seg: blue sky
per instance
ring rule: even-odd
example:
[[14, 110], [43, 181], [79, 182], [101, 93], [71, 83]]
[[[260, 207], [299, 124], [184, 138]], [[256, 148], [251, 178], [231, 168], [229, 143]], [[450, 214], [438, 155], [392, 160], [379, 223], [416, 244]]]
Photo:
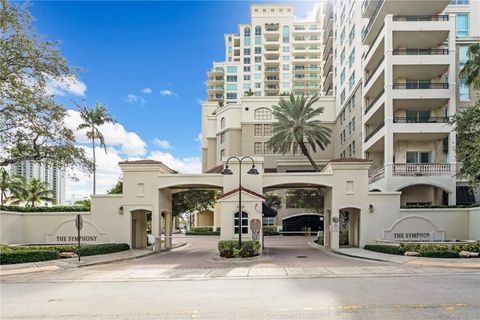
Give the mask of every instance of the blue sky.
[[[80, 81], [68, 89], [53, 85], [52, 92], [57, 93], [57, 99], [70, 109], [74, 109], [71, 99], [91, 105], [98, 101], [106, 105], [119, 124], [114, 128], [107, 129], [106, 140], [110, 153], [100, 160], [99, 166], [115, 162], [119, 159], [155, 157], [184, 172], [198, 171], [201, 154], [198, 136], [201, 131], [201, 108], [199, 102], [205, 98], [205, 87], [206, 71], [210, 68], [212, 61], [222, 61], [224, 57], [223, 33], [237, 33], [239, 23], [249, 23], [249, 2], [218, 1], [168, 2], [157, 1], [145, 2], [101, 2], [85, 1], [77, 2], [57, 1], [49, 2], [39, 1], [32, 4], [30, 10], [35, 18], [35, 28], [50, 39], [61, 41], [60, 50], [71, 64], [85, 68], [79, 75]], [[106, 170], [100, 167], [99, 189], [101, 193], [119, 174], [118, 169]], [[66, 195], [88, 193], [89, 178], [81, 176], [81, 183], [70, 184]], [[297, 16], [304, 20], [317, 2], [295, 2]]]

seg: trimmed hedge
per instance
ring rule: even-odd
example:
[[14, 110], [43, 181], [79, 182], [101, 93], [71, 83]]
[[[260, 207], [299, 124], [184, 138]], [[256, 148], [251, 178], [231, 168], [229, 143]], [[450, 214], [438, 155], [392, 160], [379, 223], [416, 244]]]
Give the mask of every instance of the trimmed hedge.
[[[88, 256], [104, 254], [113, 253], [123, 251], [130, 250], [130, 246], [128, 244], [124, 243], [113, 243], [109, 244], [105, 244], [91, 245], [80, 246], [80, 255], [83, 256]], [[78, 253], [76, 249], [75, 251], [77, 253]]]
[[238, 248], [238, 240], [223, 240], [218, 242], [218, 249], [221, 257], [229, 258], [240, 257], [244, 258], [251, 257], [259, 255], [260, 251], [260, 242], [251, 240], [242, 241], [242, 245], [240, 251]]
[[366, 245], [365, 244], [364, 249], [377, 252], [385, 253], [389, 254], [402, 255], [404, 254], [406, 250], [404, 248], [396, 246], [384, 245]]
[[280, 235], [280, 233], [278, 232], [276, 227], [266, 226], [264, 227], [263, 228], [263, 235], [266, 236], [273, 236]]
[[187, 231], [186, 230], [185, 235], [216, 235], [216, 236], [220, 235], [220, 232], [218, 231], [211, 231], [199, 232]]
[[476, 242], [474, 243], [455, 244], [452, 245], [452, 251], [457, 252], [463, 251], [476, 252], [480, 252], [480, 242]]
[[55, 250], [24, 250], [2, 251], [0, 253], [0, 264], [12, 264], [23, 263], [44, 261], [58, 259], [59, 257], [59, 252]]
[[6, 211], [29, 212], [88, 212], [90, 211], [90, 207], [82, 206], [63, 206], [41, 207], [32, 207], [12, 206], [0, 206], [0, 210], [2, 211]]
[[78, 246], [74, 245], [47, 245], [45, 246], [0, 246], [0, 252], [21, 251], [37, 251], [54, 250], [58, 252], [58, 253], [67, 252], [76, 252]]
[[459, 258], [459, 254], [457, 252], [443, 251], [420, 251], [420, 256], [424, 257], [441, 258]]
[[404, 205], [400, 207], [403, 209], [414, 209], [433, 208], [472, 208], [480, 206], [477, 204], [472, 204], [466, 205], [468, 204], [462, 205], [442, 205], [424, 204], [421, 204], [417, 205]]
[[190, 231], [193, 232], [213, 232], [213, 228], [211, 227], [192, 227]]

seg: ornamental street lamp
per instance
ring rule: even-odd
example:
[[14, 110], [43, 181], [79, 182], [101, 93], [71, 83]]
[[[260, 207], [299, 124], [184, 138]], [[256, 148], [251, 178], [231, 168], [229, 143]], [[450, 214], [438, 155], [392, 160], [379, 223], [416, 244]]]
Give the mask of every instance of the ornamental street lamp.
[[254, 175], [258, 175], [259, 173], [255, 167], [255, 163], [252, 157], [248, 156], [245, 156], [241, 158], [235, 156], [231, 156], [233, 157], [228, 158], [224, 168], [222, 172], [223, 175], [231, 175], [234, 173], [229, 168], [228, 164], [230, 160], [234, 159], [239, 162], [239, 204], [238, 202], [239, 210], [239, 236], [238, 249], [241, 250], [242, 232], [242, 200], [241, 196], [242, 188], [242, 162], [247, 159], [251, 160], [253, 166], [248, 170], [247, 174]]

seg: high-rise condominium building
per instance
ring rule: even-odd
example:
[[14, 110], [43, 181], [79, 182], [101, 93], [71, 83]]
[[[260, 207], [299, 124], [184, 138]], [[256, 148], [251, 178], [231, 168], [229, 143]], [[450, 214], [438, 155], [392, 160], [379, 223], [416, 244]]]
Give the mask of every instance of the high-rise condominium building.
[[226, 58], [224, 62], [214, 62], [211, 70], [208, 74], [208, 101], [219, 101], [223, 104], [238, 103], [244, 95], [263, 96], [276, 96], [292, 92], [310, 94], [320, 92], [321, 42], [322, 33], [320, 23], [316, 22], [295, 22], [294, 5], [251, 5], [251, 24], [239, 24], [239, 34], [225, 34]]
[[[26, 178], [36, 178], [44, 182], [48, 183], [50, 189], [54, 191], [56, 200], [58, 205], [63, 204], [65, 200], [65, 195], [66, 179], [65, 170], [44, 163], [27, 160], [11, 165], [11, 171], [16, 174]], [[49, 205], [49, 203], [42, 203], [42, 205]]]
[[464, 182], [457, 178], [458, 167], [455, 155], [455, 134], [448, 122], [450, 116], [473, 101], [475, 94], [458, 75], [466, 60], [468, 45], [480, 40], [480, 3], [476, 1], [461, 0], [449, 1], [415, 1], [367, 0], [363, 1], [330, 1], [325, 4], [323, 19], [324, 35], [323, 39], [324, 51], [323, 93], [335, 96], [336, 123], [335, 144], [335, 157], [353, 156], [367, 158], [373, 161], [370, 179], [370, 190], [402, 191], [402, 205], [415, 204], [454, 204], [458, 202], [472, 202], [472, 196]]
[[474, 199], [471, 192], [457, 174], [459, 167], [455, 155], [455, 135], [448, 120], [454, 113], [474, 102], [475, 92], [457, 75], [467, 59], [467, 47], [480, 39], [480, 2], [464, 0], [412, 1], [373, 0], [367, 1], [346, 1], [333, 0], [324, 2], [316, 22], [300, 23], [294, 21], [294, 7], [287, 5], [251, 5], [252, 24], [240, 25], [239, 35], [226, 34], [226, 61], [214, 63], [208, 75], [208, 100], [203, 104], [202, 125], [203, 172], [221, 165], [231, 155], [256, 155], [264, 157], [266, 172], [311, 171], [309, 161], [293, 147], [286, 155], [272, 154], [267, 145], [273, 121], [272, 108], [284, 93], [308, 94], [321, 93], [321, 100], [315, 105], [325, 109], [320, 118], [332, 130], [331, 145], [312, 154], [320, 168], [333, 158], [363, 158], [372, 160], [369, 189], [373, 191], [402, 191], [401, 205], [471, 203]]

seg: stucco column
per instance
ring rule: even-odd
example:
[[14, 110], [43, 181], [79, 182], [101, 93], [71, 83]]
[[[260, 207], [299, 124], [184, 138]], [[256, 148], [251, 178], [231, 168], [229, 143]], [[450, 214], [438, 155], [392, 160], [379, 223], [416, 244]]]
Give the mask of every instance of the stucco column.
[[332, 192], [332, 188], [326, 188], [324, 198], [324, 246], [326, 247], [330, 247], [330, 243], [331, 235], [330, 237], [331, 229], [331, 214]]
[[333, 249], [338, 249], [339, 247], [339, 228], [340, 230], [339, 223], [339, 211], [337, 207], [338, 206], [333, 206], [332, 209], [330, 216], [330, 245], [329, 247]]
[[[160, 189], [158, 193], [159, 195], [159, 202], [158, 221], [156, 224], [158, 227], [158, 237], [156, 241], [156, 247], [159, 251], [162, 247], [160, 242], [160, 238], [162, 230], [161, 226], [162, 216], [163, 213], [165, 224], [165, 235], [168, 236], [168, 227], [172, 233], [172, 224], [171, 205], [172, 195], [170, 189]], [[165, 239], [164, 247], [167, 247], [167, 240]], [[152, 219], [152, 226], [154, 223]]]
[[173, 220], [173, 216], [172, 212], [165, 212], [165, 248], [168, 249], [172, 247]]
[[213, 222], [215, 230], [216, 230], [220, 227], [221, 221], [220, 222], [221, 218], [220, 205], [218, 204], [216, 204], [214, 208], [214, 222]]

